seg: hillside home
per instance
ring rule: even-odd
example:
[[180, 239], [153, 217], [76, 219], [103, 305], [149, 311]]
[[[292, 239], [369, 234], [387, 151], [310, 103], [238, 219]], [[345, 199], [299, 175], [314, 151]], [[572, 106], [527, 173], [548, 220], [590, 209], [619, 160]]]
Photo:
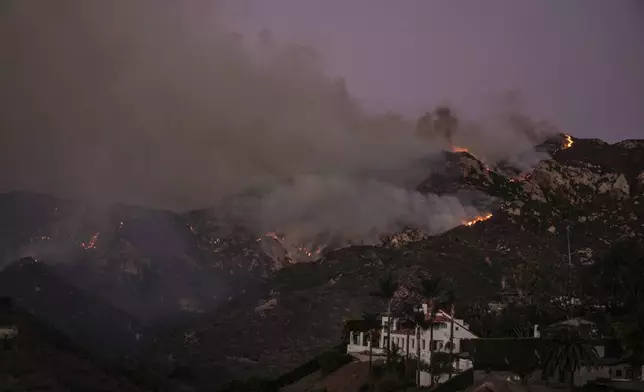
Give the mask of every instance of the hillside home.
[[0, 325], [0, 339], [10, 339], [14, 338], [19, 335], [18, 334], [18, 328], [14, 325]]
[[[549, 377], [543, 376], [539, 367], [540, 359], [548, 355], [544, 352], [545, 346], [544, 338], [536, 337], [530, 338], [503, 338], [477, 339], [467, 343], [466, 347], [472, 354], [474, 369], [478, 372], [497, 374], [513, 372], [517, 369], [535, 369], [529, 379], [529, 385], [535, 385], [563, 387], [565, 383], [564, 375], [557, 372]], [[573, 382], [575, 386], [582, 386], [597, 380], [622, 380], [636, 378], [641, 373], [641, 369], [633, 369], [620, 358], [619, 347], [612, 341], [604, 339], [590, 339], [589, 343], [594, 345], [598, 355], [594, 365], [589, 368], [585, 364], [573, 375]], [[514, 374], [513, 382], [519, 382], [518, 374]]]
[[[416, 358], [417, 348], [420, 344], [420, 355], [423, 362], [430, 363], [432, 352], [449, 352], [450, 345], [451, 317], [447, 312], [439, 311], [432, 320], [428, 305], [423, 303], [422, 309], [427, 321], [431, 322], [433, 330], [433, 340], [430, 348], [430, 330], [421, 330], [420, 339], [416, 340], [416, 332], [414, 328], [405, 328], [402, 324], [400, 317], [392, 317], [391, 324], [391, 345], [397, 347], [400, 355]], [[469, 325], [463, 320], [454, 318], [453, 342], [454, 363], [455, 372], [461, 372], [471, 368], [473, 364], [462, 351], [461, 346], [462, 341], [477, 338], [469, 329]], [[369, 344], [366, 332], [350, 331], [347, 352], [360, 360], [368, 360]], [[379, 337], [374, 343], [373, 354], [376, 359], [384, 358], [389, 333], [387, 332], [388, 316], [382, 316]], [[430, 384], [429, 373], [421, 374], [421, 384], [426, 386]]]

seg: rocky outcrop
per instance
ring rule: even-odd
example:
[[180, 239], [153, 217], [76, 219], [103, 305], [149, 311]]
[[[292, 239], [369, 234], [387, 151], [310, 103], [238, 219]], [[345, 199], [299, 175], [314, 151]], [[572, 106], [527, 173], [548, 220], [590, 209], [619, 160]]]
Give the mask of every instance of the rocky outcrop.
[[529, 181], [538, 187], [537, 197], [532, 199], [544, 201], [542, 195], [551, 200], [558, 196], [563, 196], [572, 204], [583, 204], [592, 202], [597, 196], [606, 194], [619, 199], [628, 198], [630, 194], [630, 187], [623, 173], [605, 173], [597, 167], [591, 164], [576, 166], [562, 165], [553, 160], [541, 162], [531, 175]]

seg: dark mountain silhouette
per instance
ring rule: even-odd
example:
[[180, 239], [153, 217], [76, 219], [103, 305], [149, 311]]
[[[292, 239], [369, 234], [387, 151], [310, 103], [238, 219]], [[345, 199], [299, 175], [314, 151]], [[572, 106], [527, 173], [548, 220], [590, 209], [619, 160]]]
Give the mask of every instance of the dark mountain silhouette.
[[121, 391], [136, 392], [142, 390], [117, 371], [113, 370], [93, 359], [86, 351], [79, 348], [73, 339], [61, 334], [50, 326], [12, 304], [8, 298], [0, 298], [0, 325], [14, 327], [17, 332], [15, 336], [0, 343], [0, 390], [7, 391], [39, 390], [56, 391], [86, 390], [97, 391]]
[[135, 317], [110, 305], [96, 296], [74, 287], [58, 275], [54, 268], [30, 258], [25, 258], [11, 264], [0, 273], [0, 296], [11, 298], [15, 306], [30, 314], [36, 319], [67, 336], [78, 346], [98, 357], [108, 360], [118, 361], [136, 352], [138, 346], [142, 346], [147, 338], [145, 328]]

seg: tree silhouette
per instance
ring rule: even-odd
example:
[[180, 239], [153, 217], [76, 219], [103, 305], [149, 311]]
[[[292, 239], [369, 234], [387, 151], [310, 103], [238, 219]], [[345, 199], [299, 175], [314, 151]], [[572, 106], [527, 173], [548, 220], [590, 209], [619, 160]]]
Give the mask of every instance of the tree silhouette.
[[423, 311], [416, 311], [413, 315], [413, 319], [415, 327], [416, 333], [416, 363], [417, 361], [416, 369], [416, 384], [419, 388], [420, 386], [421, 356], [420, 348], [421, 348], [420, 342], [421, 332], [425, 330], [429, 327], [429, 323]]
[[560, 329], [556, 335], [546, 340], [546, 355], [542, 365], [544, 374], [551, 376], [556, 373], [563, 374], [566, 385], [572, 391], [574, 387], [574, 375], [582, 366], [586, 366], [589, 371], [596, 366], [596, 362], [598, 355], [595, 347], [580, 338], [579, 334], [572, 329]]
[[373, 357], [373, 344], [376, 331], [381, 328], [381, 324], [379, 318], [375, 313], [364, 313], [362, 318], [363, 326], [366, 331], [368, 335], [369, 349], [369, 379], [371, 380], [372, 373]]
[[[454, 339], [453, 341], [454, 333], [454, 315], [455, 297], [454, 290], [449, 290], [451, 291], [447, 291], [443, 297], [442, 304], [442, 308], [450, 314], [450, 326], [449, 349], [449, 358], [453, 363]], [[449, 376], [450, 380], [452, 376], [453, 366], [450, 366], [450, 371]]]
[[600, 298], [605, 305], [615, 313], [623, 310], [631, 314], [644, 314], [644, 268], [644, 244], [637, 240], [628, 240], [614, 245], [608, 254], [591, 268], [594, 276], [594, 290], [599, 289]]
[[405, 328], [406, 333], [406, 337], [405, 358], [409, 360], [410, 354], [409, 348], [410, 344], [410, 332], [414, 325], [414, 315], [417, 310], [415, 305], [409, 303], [405, 303], [401, 311], [401, 317], [400, 321], [401, 325]]
[[391, 314], [391, 308], [394, 296], [398, 290], [399, 286], [398, 282], [391, 272], [387, 276], [379, 281], [378, 291], [371, 294], [386, 301], [387, 305], [387, 346], [386, 344], [387, 360], [390, 361], [391, 345], [391, 325], [392, 321]]
[[[428, 327], [430, 331], [429, 347], [430, 353], [430, 359], [433, 354], [434, 330], [435, 319], [439, 309], [436, 299], [442, 294], [441, 287], [442, 277], [431, 277], [429, 278], [421, 277], [418, 287], [418, 293], [428, 302], [429, 308], [428, 310], [429, 314], [429, 320]], [[430, 376], [432, 384], [434, 378]]]

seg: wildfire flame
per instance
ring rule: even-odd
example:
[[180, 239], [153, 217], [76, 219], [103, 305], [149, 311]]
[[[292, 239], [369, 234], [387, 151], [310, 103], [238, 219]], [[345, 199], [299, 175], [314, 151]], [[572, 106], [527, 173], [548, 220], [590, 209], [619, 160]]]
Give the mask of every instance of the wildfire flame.
[[101, 233], [97, 233], [93, 235], [87, 243], [83, 242], [82, 241], [81, 246], [82, 248], [87, 250], [92, 249], [96, 247], [96, 244], [99, 238], [99, 234]]
[[[316, 251], [302, 246], [295, 248], [295, 254], [300, 253], [307, 256], [307, 257], [312, 258], [321, 254], [323, 248], [317, 248]], [[267, 232], [262, 236], [256, 239], [258, 242], [262, 240], [262, 238], [270, 238], [274, 240], [283, 245], [284, 245], [284, 237], [281, 236], [274, 232]], [[293, 257], [293, 252], [287, 250], [288, 257], [293, 259], [297, 259], [297, 257]]]
[[467, 226], [471, 226], [477, 223], [490, 219], [493, 215], [491, 213], [481, 216], [479, 216], [469, 221], [465, 222], [463, 222], [463, 225]]
[[283, 238], [279, 236], [274, 232], [268, 232], [263, 235], [263, 236], [258, 238], [257, 241], [262, 241], [260, 240], [264, 237], [268, 237], [273, 239], [278, 242], [283, 240]]
[[311, 257], [320, 255], [321, 249], [318, 249], [314, 251], [312, 251], [308, 249], [303, 247], [299, 247], [297, 250], [300, 252], [304, 253], [306, 256]]
[[572, 137], [571, 136], [566, 134], [565, 137], [563, 148], [564, 149], [566, 149], [572, 147], [573, 143]]
[[469, 153], [469, 149], [461, 147], [452, 147], [452, 152], [458, 153], [463, 152]]

